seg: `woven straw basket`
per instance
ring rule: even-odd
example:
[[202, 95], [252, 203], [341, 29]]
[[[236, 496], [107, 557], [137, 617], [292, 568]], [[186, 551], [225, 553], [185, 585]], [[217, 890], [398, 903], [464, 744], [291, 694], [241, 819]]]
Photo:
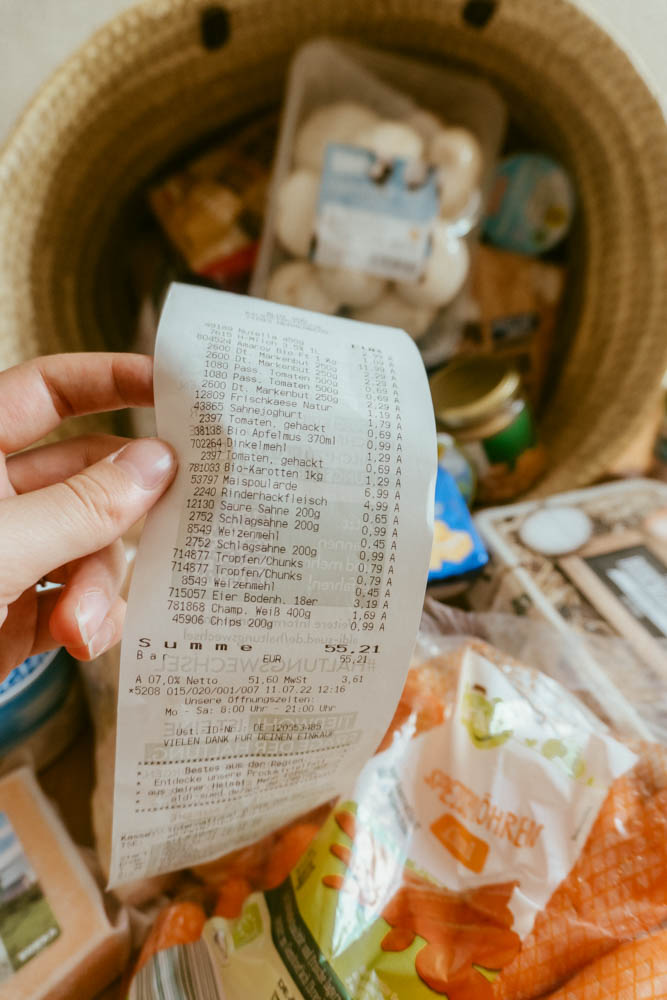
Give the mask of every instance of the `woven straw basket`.
[[194, 0], [146, 0], [106, 25], [50, 79], [21, 119], [0, 156], [0, 363], [5, 366], [39, 353], [125, 347], [133, 327], [132, 306], [123, 276], [127, 233], [144, 184], [160, 166], [205, 135], [280, 100], [288, 60], [300, 42], [316, 35], [340, 35], [478, 71], [500, 88], [518, 125], [565, 163], [574, 174], [581, 200], [562, 335], [569, 348], [542, 426], [552, 463], [539, 492], [569, 489], [595, 480], [632, 439], [654, 405], [667, 358], [667, 130], [658, 105], [623, 52], [594, 24], [565, 0], [231, 0], [217, 7]]

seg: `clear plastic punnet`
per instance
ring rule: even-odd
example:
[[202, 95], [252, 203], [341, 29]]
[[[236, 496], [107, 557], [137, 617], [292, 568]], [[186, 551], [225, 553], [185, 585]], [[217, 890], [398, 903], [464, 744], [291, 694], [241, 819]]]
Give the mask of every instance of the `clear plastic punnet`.
[[428, 365], [446, 360], [456, 349], [463, 325], [476, 309], [469, 293], [469, 276], [479, 221], [492, 180], [494, 163], [505, 131], [505, 105], [491, 86], [465, 73], [324, 37], [307, 43], [298, 52], [291, 66], [262, 239], [250, 293], [286, 304], [404, 328], [417, 340]]

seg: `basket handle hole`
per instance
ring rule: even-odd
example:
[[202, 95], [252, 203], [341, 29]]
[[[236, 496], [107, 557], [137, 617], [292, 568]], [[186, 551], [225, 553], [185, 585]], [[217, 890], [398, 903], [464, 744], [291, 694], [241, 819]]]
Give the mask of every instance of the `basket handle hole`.
[[495, 13], [497, 5], [496, 0], [468, 0], [463, 8], [462, 15], [464, 21], [469, 25], [477, 29], [484, 28], [489, 22]]
[[228, 12], [223, 6], [215, 5], [203, 9], [200, 16], [201, 41], [204, 48], [210, 51], [214, 51], [224, 46], [230, 35], [230, 20]]

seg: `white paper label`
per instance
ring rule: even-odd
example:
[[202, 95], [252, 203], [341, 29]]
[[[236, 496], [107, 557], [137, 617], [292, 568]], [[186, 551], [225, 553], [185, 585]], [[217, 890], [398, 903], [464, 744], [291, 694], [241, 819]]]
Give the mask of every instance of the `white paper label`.
[[367, 149], [330, 143], [326, 151], [318, 202], [314, 259], [323, 266], [347, 268], [398, 280], [416, 280], [422, 275], [430, 253], [433, 224], [438, 215], [439, 203], [435, 170], [420, 162], [399, 159], [383, 160]]
[[159, 327], [155, 363], [156, 420], [159, 434], [176, 448], [180, 465], [175, 483], [147, 519], [132, 583], [121, 656], [111, 886], [209, 860], [251, 842], [338, 793], [375, 750], [398, 702], [418, 627], [431, 546], [436, 447], [433, 416], [424, 368], [412, 340], [404, 333], [204, 289], [175, 285], [170, 291]]

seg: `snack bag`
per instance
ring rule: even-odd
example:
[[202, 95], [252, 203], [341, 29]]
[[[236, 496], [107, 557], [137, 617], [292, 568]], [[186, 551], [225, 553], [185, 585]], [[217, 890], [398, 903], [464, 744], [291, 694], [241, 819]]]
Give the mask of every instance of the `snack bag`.
[[437, 473], [435, 494], [434, 536], [428, 579], [429, 584], [473, 573], [485, 566], [488, 561], [488, 556], [474, 525], [472, 518], [457, 484], [451, 474], [439, 463]]
[[[413, 1000], [482, 1000], [505, 996], [541, 996], [600, 955], [667, 918], [667, 903], [637, 878], [632, 853], [619, 874], [616, 896], [626, 916], [615, 937], [612, 925], [591, 936], [576, 954], [568, 947], [564, 929], [578, 927], [571, 914], [583, 897], [592, 905], [587, 920], [595, 928], [599, 835], [625, 846], [638, 829], [627, 809], [633, 804], [645, 821], [646, 843], [659, 844], [661, 814], [664, 828], [667, 761], [658, 757], [654, 769], [615, 739], [598, 719], [554, 680], [517, 664], [480, 642], [459, 646], [411, 671], [391, 726], [380, 747], [318, 830], [318, 819], [296, 837], [294, 854], [302, 854], [287, 878], [262, 892], [244, 893], [266, 880], [267, 856], [250, 847], [243, 858], [221, 860], [217, 874], [222, 880], [217, 912], [227, 916], [197, 914], [198, 934], [149, 937], [129, 995], [132, 1000], [162, 996], [298, 1000], [302, 997]], [[514, 975], [525, 951], [530, 958], [512, 982], [527, 983], [526, 992], [503, 992], [506, 974]], [[667, 860], [655, 854], [652, 878], [665, 880]], [[566, 913], [568, 922], [560, 925], [561, 957], [553, 922]], [[572, 906], [551, 906], [564, 892]], [[547, 937], [552, 952], [546, 959], [539, 949]]]

